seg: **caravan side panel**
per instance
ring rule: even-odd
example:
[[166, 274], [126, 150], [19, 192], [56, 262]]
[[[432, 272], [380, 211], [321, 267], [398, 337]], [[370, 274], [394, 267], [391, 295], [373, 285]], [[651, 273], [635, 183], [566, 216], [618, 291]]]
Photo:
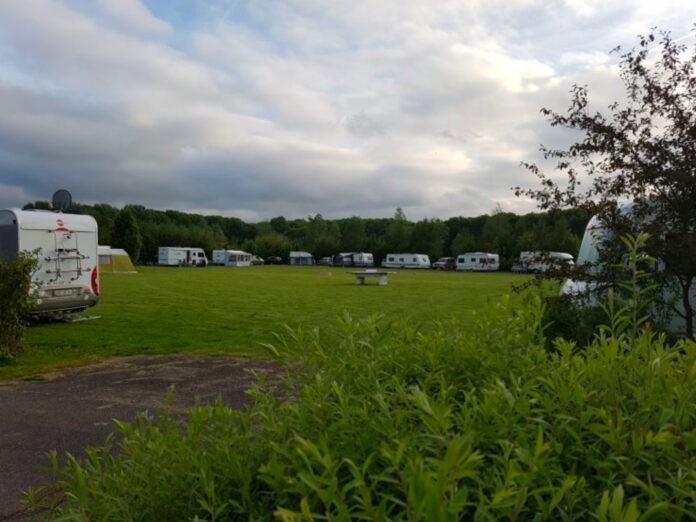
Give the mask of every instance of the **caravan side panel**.
[[387, 254], [385, 258], [382, 262], [382, 266], [386, 268], [430, 268], [430, 257], [424, 254], [404, 253], [399, 253], [395, 254], [391, 254]]

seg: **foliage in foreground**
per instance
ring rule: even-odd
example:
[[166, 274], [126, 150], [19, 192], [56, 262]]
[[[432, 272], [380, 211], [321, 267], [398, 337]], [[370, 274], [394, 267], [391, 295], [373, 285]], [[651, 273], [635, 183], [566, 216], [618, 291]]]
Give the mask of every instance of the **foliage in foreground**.
[[270, 350], [287, 368], [284, 386], [274, 392], [262, 379], [252, 393], [256, 403], [243, 413], [218, 404], [193, 407], [186, 424], [165, 413], [155, 418], [140, 417], [134, 425], [118, 423], [124, 442], [108, 441], [104, 448], [91, 450], [85, 463], [73, 459], [58, 475], [63, 502], [50, 515], [60, 520], [463, 520], [686, 520], [696, 512], [696, 344], [687, 341], [671, 348], [648, 330], [610, 336], [606, 328], [585, 348], [558, 340], [555, 351], [546, 351], [539, 324], [543, 309], [537, 300], [513, 312], [505, 300], [478, 318], [475, 330], [444, 322], [426, 331], [378, 318], [356, 323], [346, 315], [332, 332], [288, 330]]
[[36, 256], [26, 252], [20, 252], [16, 257], [10, 260], [0, 257], [0, 361], [16, 356], [21, 350], [22, 339], [27, 317], [32, 305], [30, 294], [31, 276], [37, 266]]

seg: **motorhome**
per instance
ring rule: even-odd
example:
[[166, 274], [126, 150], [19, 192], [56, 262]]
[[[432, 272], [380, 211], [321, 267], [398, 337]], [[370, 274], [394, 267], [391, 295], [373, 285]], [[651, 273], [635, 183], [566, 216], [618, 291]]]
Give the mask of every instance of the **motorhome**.
[[247, 267], [252, 265], [252, 254], [239, 250], [212, 250], [212, 263], [215, 264], [231, 267]]
[[391, 253], [386, 255], [386, 256], [382, 262], [382, 267], [389, 268], [406, 268], [429, 269], [431, 265], [430, 260], [428, 255], [415, 253]]
[[98, 229], [96, 221], [90, 216], [39, 210], [0, 209], [0, 257], [11, 260], [20, 252], [36, 252], [39, 264], [38, 268], [32, 276], [31, 287], [33, 306], [32, 315], [40, 316], [82, 311], [98, 303], [100, 293], [99, 282]]
[[574, 267], [574, 258], [570, 253], [550, 251], [551, 252], [535, 251], [521, 251], [519, 258], [519, 262], [512, 266], [512, 271], [530, 273], [544, 273], [551, 269], [559, 269]]
[[158, 254], [158, 264], [162, 266], [193, 266], [204, 267], [208, 265], [208, 260], [203, 249], [195, 247], [159, 247]]
[[459, 271], [495, 271], [499, 270], [499, 255], [494, 253], [480, 252], [468, 252], [457, 256], [456, 263], [456, 269]]

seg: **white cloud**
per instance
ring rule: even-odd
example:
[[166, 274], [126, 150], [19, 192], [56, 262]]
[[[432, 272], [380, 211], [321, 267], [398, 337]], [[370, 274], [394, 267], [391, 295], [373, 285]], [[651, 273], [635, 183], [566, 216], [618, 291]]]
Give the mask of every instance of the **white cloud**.
[[46, 199], [59, 186], [71, 189], [77, 200], [234, 214], [253, 221], [278, 215], [302, 217], [320, 212], [328, 218], [350, 215], [390, 216], [398, 205], [413, 219], [489, 212], [499, 201], [505, 209], [533, 210], [531, 203], [514, 198], [508, 187], [534, 180], [518, 165], [521, 160], [535, 161], [539, 143], [560, 143], [570, 137], [550, 128], [538, 111], [542, 106], [564, 111], [572, 83], [588, 83], [593, 102], [600, 109], [621, 94], [615, 65], [618, 57], [607, 52], [617, 44], [634, 45], [635, 35], [661, 23], [682, 35], [696, 16], [696, 7], [683, 6], [676, 16], [677, 1], [614, 3], [536, 0], [510, 3], [502, 0], [473, 2], [409, 0], [326, 2], [318, 0], [213, 1], [172, 3], [166, 0], [24, 0], [0, 4], [0, 171], [7, 187], [1, 202]]
[[165, 22], [153, 16], [151, 12], [138, 0], [97, 0], [102, 7], [112, 18], [115, 23], [126, 32], [133, 32], [137, 34], [156, 36], [170, 36], [173, 32], [171, 26]]

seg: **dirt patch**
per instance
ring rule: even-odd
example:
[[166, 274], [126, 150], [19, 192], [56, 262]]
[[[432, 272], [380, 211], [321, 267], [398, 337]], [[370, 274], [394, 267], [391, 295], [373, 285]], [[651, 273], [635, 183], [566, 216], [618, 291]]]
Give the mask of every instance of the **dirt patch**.
[[231, 407], [242, 408], [250, 402], [245, 392], [253, 381], [247, 370], [261, 373], [276, 372], [279, 368], [271, 362], [244, 358], [169, 355], [115, 358], [99, 364], [48, 374], [45, 381], [0, 384], [0, 502], [0, 520], [9, 520], [8, 515], [19, 510], [22, 491], [46, 482], [51, 479], [41, 468], [47, 464], [46, 453], [55, 449], [59, 455], [69, 452], [77, 456], [82, 455], [85, 447], [100, 445], [109, 433], [114, 432], [113, 419], [132, 421], [139, 412], [157, 413], [164, 406], [169, 388], [174, 385], [174, 394], [171, 406], [183, 410], [197, 401], [212, 401], [219, 397]]

